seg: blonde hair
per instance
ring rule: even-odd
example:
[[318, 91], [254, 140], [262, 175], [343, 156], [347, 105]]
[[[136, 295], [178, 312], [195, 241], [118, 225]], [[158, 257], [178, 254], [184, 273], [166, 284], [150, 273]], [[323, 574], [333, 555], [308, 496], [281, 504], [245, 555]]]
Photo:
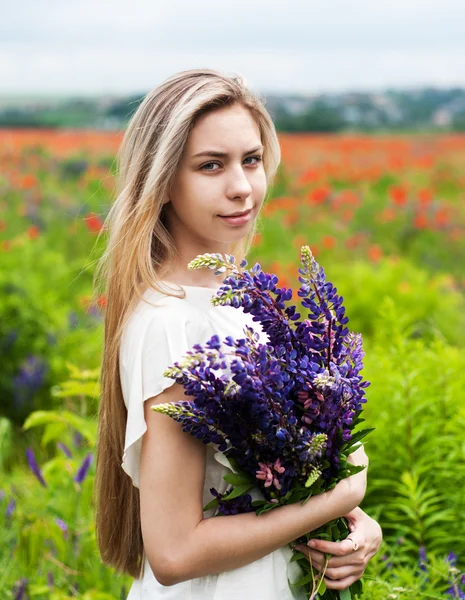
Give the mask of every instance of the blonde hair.
[[[95, 490], [97, 542], [103, 562], [138, 579], [143, 573], [143, 543], [141, 531], [139, 492], [121, 466], [124, 447], [127, 411], [124, 403], [119, 374], [119, 347], [122, 331], [132, 311], [148, 286], [168, 294], [161, 282], [178, 254], [173, 240], [164, 224], [163, 207], [179, 165], [188, 136], [199, 116], [222, 107], [238, 104], [249, 110], [260, 130], [267, 187], [274, 180], [280, 161], [280, 148], [274, 124], [261, 99], [248, 89], [240, 76], [228, 76], [213, 69], [191, 69], [171, 76], [147, 94], [130, 120], [117, 155], [116, 199], [106, 218], [103, 231], [108, 235], [108, 245], [97, 265], [94, 280], [94, 294], [105, 294], [104, 343], [100, 378], [101, 388], [99, 411]], [[257, 226], [256, 221], [247, 236], [230, 249], [238, 262], [249, 252]]]

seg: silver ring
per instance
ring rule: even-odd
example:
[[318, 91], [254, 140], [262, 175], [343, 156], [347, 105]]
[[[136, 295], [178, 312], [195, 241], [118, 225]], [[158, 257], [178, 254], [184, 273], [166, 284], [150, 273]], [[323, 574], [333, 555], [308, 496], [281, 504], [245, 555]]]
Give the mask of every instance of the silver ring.
[[350, 540], [353, 544], [353, 552], [357, 551], [359, 547], [358, 543], [352, 539], [352, 538], [348, 536], [346, 539]]

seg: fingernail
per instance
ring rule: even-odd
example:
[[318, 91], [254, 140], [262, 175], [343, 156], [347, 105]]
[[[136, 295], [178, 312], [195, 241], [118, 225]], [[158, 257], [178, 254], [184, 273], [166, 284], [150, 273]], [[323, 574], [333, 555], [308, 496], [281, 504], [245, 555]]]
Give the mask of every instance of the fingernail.
[[316, 542], [314, 540], [310, 540], [307, 545], [313, 548], [316, 547]]

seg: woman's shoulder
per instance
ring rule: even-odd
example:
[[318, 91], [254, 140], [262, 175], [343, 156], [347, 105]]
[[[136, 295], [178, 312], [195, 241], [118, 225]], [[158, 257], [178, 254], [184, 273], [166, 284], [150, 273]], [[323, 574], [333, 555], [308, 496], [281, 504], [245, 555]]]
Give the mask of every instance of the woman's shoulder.
[[121, 341], [121, 348], [123, 352], [128, 349], [132, 352], [137, 347], [155, 343], [162, 345], [164, 343], [170, 346], [175, 345], [183, 340], [192, 344], [196, 343], [201, 338], [210, 337], [214, 332], [214, 326], [209, 317], [208, 312], [205, 308], [207, 298], [202, 298], [200, 303], [198, 298], [191, 298], [187, 295], [183, 298], [166, 295], [154, 289], [150, 289], [145, 292], [128, 318], [123, 330]]
[[148, 288], [143, 294], [136, 306], [133, 315], [145, 318], [149, 318], [155, 316], [176, 314], [180, 316], [184, 314], [198, 314], [202, 312], [199, 307], [192, 303], [188, 295], [183, 298], [163, 293], [153, 288]]

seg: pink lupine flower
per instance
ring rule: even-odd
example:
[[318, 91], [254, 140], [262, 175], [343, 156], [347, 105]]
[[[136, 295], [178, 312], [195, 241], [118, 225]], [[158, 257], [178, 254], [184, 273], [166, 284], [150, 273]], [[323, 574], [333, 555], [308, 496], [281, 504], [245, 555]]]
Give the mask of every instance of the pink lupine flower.
[[276, 472], [280, 474], [284, 473], [285, 471], [285, 467], [282, 466], [280, 460], [280, 458], [278, 458], [275, 462], [273, 467]]
[[259, 464], [261, 470], [256, 471], [256, 478], [265, 481], [264, 487], [269, 487], [273, 482], [273, 474], [269, 466], [264, 463], [259, 462]]

